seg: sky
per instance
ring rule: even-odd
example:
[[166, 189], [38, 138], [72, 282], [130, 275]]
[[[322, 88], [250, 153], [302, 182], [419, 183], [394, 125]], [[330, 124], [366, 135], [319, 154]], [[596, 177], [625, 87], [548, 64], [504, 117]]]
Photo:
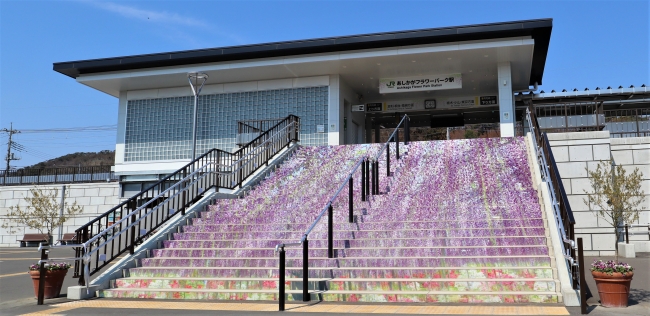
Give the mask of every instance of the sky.
[[[73, 79], [52, 71], [52, 64], [58, 62], [291, 40], [381, 32], [545, 18], [553, 18], [553, 28], [542, 86], [542, 90], [625, 86], [650, 84], [649, 40], [650, 34], [650, 1], [341, 1], [34, 1], [0, 1], [0, 129], [12, 127], [20, 132], [12, 137], [21, 147], [16, 156], [22, 159], [10, 162], [12, 167], [26, 166], [69, 153], [115, 150], [118, 99], [80, 84]], [[8, 134], [0, 132], [0, 169], [4, 169]]]

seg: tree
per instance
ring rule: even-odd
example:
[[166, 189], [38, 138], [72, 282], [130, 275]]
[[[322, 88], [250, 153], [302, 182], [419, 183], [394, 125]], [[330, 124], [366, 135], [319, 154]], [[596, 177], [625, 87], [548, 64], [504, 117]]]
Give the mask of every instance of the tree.
[[30, 188], [31, 196], [24, 197], [28, 204], [24, 209], [19, 206], [9, 207], [9, 211], [6, 218], [1, 227], [7, 230], [12, 234], [17, 232], [21, 226], [37, 230], [42, 234], [47, 234], [50, 244], [52, 244], [52, 233], [53, 229], [63, 224], [71, 217], [82, 212], [83, 208], [75, 203], [70, 204], [65, 201], [63, 207], [64, 211], [61, 215], [61, 203], [56, 201], [60, 199], [58, 189], [46, 190], [38, 187]]
[[[637, 208], [644, 199], [644, 191], [641, 190], [641, 173], [637, 167], [632, 173], [627, 174], [625, 169], [620, 165], [615, 165], [608, 160], [598, 162], [597, 168], [593, 171], [587, 171], [593, 192], [584, 191], [588, 196], [582, 200], [601, 218], [614, 228], [616, 238], [615, 243], [615, 249], [616, 261], [618, 264], [618, 241], [621, 240], [623, 233], [618, 227], [625, 224], [629, 224], [639, 219], [639, 211]], [[593, 210], [594, 206], [598, 209]]]

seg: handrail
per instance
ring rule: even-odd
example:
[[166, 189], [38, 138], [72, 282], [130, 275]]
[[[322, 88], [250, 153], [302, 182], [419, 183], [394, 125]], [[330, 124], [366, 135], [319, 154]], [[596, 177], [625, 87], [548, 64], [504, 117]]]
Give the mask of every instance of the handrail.
[[567, 265], [569, 276], [572, 281], [572, 287], [577, 290], [581, 287], [579, 272], [585, 267], [579, 266], [577, 258], [578, 245], [575, 240], [574, 231], [575, 220], [558, 170], [550, 144], [546, 133], [541, 133], [534, 111], [530, 107], [526, 109], [526, 120], [531, 131], [531, 136], [533, 141], [535, 156], [539, 163], [542, 179], [547, 186], [550, 194], [551, 203], [557, 228], [557, 232], [562, 241], [561, 246], [561, 251], [565, 260], [567, 261]]
[[[364, 156], [360, 158], [338, 188], [336, 192], [328, 201], [322, 210], [303, 235], [299, 242], [289, 243], [280, 243], [275, 246], [275, 252], [279, 254], [279, 280], [278, 284], [279, 294], [279, 311], [285, 311], [285, 304], [284, 300], [285, 292], [285, 248], [302, 246], [303, 280], [303, 301], [309, 301], [310, 297], [308, 291], [308, 261], [309, 257], [308, 250], [308, 236], [324, 216], [325, 212], [328, 212], [328, 258], [334, 258], [333, 243], [333, 202], [339, 195], [347, 184], [349, 188], [349, 222], [353, 223], [353, 176], [360, 166], [362, 170], [362, 201], [365, 201], [366, 195], [366, 191], [370, 191], [372, 195], [379, 194], [379, 165], [378, 160], [383, 151], [388, 147], [390, 142], [394, 139], [396, 144], [396, 158], [399, 159], [399, 129], [403, 122], [405, 122], [405, 134], [404, 143], [408, 145], [409, 137], [409, 127], [408, 123], [410, 119], [406, 114], [402, 119], [377, 155], [372, 163], [372, 184], [369, 183], [370, 177], [370, 160], [368, 156]], [[390, 151], [387, 151], [387, 176], [390, 176], [389, 168], [390, 155]], [[370, 185], [372, 186], [372, 190], [368, 190]]]
[[[91, 276], [127, 250], [133, 255], [135, 245], [151, 235], [166, 222], [178, 213], [184, 214], [188, 207], [203, 197], [204, 193], [213, 188], [222, 188], [233, 189], [242, 185], [243, 181], [253, 174], [274, 156], [293, 142], [299, 141], [299, 117], [290, 115], [232, 154], [219, 149], [213, 149], [203, 154], [173, 173], [165, 177], [141, 192], [123, 202], [77, 229], [75, 239], [76, 257], [84, 259], [75, 261], [74, 277], [80, 277], [79, 284], [83, 285]], [[92, 270], [89, 266], [93, 262]], [[84, 268], [82, 273], [82, 260]]]
[[382, 147], [375, 157], [374, 160], [378, 160], [380, 156], [383, 152], [388, 147], [390, 142], [395, 136], [395, 135], [399, 133], [399, 129], [403, 122], [405, 125], [405, 145], [409, 144], [410, 138], [410, 134], [409, 127], [407, 126], [410, 121], [410, 117], [406, 114], [405, 114], [398, 124], [395, 129], [388, 138], [388, 140]]

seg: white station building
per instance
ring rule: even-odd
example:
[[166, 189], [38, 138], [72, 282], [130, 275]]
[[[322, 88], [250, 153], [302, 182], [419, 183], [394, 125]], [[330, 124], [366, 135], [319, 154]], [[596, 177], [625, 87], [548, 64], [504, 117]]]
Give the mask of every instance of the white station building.
[[474, 123], [499, 123], [502, 138], [515, 136], [515, 123], [522, 118], [515, 110], [515, 94], [541, 86], [552, 27], [552, 19], [534, 20], [334, 37], [260, 44], [55, 63], [54, 70], [75, 79], [80, 83], [119, 98], [115, 172], [120, 175], [125, 191], [140, 192], [139, 185], [157, 181], [163, 175], [173, 172], [190, 160], [192, 148], [193, 114], [193, 94], [188, 81], [188, 72], [204, 72], [209, 76], [198, 100], [197, 155], [215, 147], [229, 151], [236, 149], [237, 125], [239, 121], [274, 119], [293, 114], [301, 118], [301, 145], [332, 145], [371, 142], [374, 129], [395, 127], [395, 117], [407, 112], [412, 117], [411, 126], [448, 127]]

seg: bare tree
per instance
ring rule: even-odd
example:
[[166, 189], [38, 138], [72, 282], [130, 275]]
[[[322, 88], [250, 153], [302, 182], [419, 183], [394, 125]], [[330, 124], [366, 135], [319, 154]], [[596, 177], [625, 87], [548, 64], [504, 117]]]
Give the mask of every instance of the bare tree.
[[65, 201], [63, 206], [64, 210], [62, 216], [60, 213], [61, 207], [61, 203], [57, 202], [58, 195], [58, 189], [46, 190], [36, 187], [30, 189], [31, 196], [24, 197], [28, 205], [24, 208], [17, 206], [10, 207], [6, 218], [1, 227], [7, 230], [12, 234], [17, 232], [22, 227], [26, 227], [37, 230], [42, 234], [48, 234], [48, 240], [52, 245], [52, 233], [53, 229], [63, 224], [71, 217], [82, 212], [83, 208], [75, 203], [69, 204]]
[[610, 160], [600, 161], [594, 171], [587, 171], [593, 192], [583, 191], [588, 195], [583, 200], [596, 214], [614, 228], [616, 238], [614, 246], [615, 248], [616, 262], [618, 262], [618, 241], [621, 240], [623, 233], [618, 227], [625, 224], [630, 224], [639, 219], [639, 211], [637, 207], [641, 204], [644, 199], [644, 191], [641, 190], [642, 175], [637, 167], [629, 175], [621, 165], [614, 165]]

